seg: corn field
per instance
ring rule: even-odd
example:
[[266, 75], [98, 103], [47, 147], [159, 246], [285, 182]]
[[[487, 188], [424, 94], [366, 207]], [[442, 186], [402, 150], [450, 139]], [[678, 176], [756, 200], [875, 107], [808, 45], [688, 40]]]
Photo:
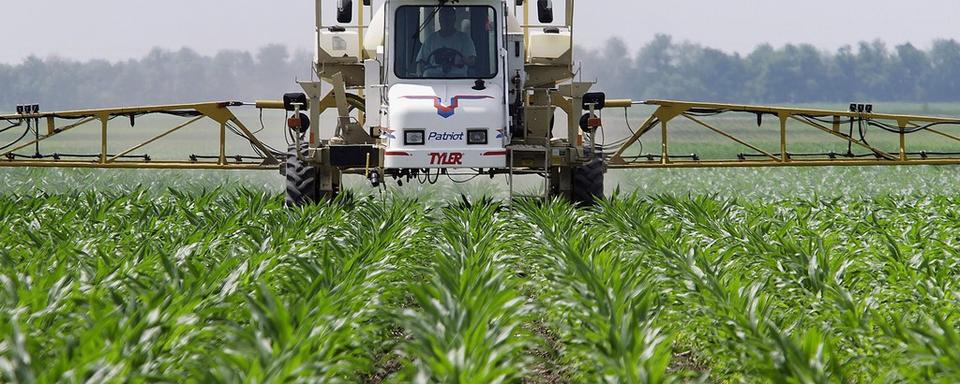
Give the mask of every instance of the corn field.
[[124, 188], [110, 192], [69, 192], [43, 196], [0, 194], [0, 382], [23, 383], [185, 382], [204, 383], [568, 383], [770, 382], [785, 383], [869, 382], [955, 382], [960, 380], [960, 265], [960, 198], [930, 196], [827, 199], [740, 200], [715, 197], [618, 195], [589, 210], [559, 202], [517, 201], [511, 207], [499, 200], [428, 201], [406, 198], [357, 197], [297, 210], [284, 209], [281, 196], [252, 189], [154, 192]]

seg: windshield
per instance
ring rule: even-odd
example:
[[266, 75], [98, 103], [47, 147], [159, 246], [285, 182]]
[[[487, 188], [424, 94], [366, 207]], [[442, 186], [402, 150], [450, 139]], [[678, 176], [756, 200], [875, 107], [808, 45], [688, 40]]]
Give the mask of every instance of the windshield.
[[395, 72], [398, 77], [406, 79], [487, 79], [495, 77], [498, 71], [497, 58], [497, 30], [495, 9], [488, 6], [403, 6], [398, 9], [396, 17], [395, 52]]

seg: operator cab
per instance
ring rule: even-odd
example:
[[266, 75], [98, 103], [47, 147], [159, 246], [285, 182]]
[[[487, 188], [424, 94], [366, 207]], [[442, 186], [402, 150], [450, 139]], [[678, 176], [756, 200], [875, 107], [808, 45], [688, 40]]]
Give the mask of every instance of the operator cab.
[[388, 3], [389, 45], [386, 53], [388, 106], [382, 129], [385, 146], [384, 167], [390, 169], [483, 168], [505, 168], [508, 118], [505, 100], [505, 57], [500, 54], [504, 32], [502, 20], [504, 7], [501, 1], [462, 1], [454, 5], [439, 5], [434, 1], [392, 1]]

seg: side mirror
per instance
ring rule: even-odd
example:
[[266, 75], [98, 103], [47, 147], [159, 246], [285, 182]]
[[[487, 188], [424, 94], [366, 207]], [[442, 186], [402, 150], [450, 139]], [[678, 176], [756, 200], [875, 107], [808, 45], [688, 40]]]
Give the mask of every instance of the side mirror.
[[538, 0], [537, 4], [538, 10], [538, 18], [541, 23], [552, 23], [554, 20], [554, 14], [552, 0]]
[[353, 15], [353, 0], [338, 0], [337, 5], [337, 21], [342, 24], [351, 23]]

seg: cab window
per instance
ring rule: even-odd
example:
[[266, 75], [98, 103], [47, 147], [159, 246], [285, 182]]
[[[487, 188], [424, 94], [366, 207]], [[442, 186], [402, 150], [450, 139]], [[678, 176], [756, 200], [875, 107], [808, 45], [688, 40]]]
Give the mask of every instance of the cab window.
[[395, 52], [395, 73], [400, 79], [488, 79], [497, 76], [497, 35], [496, 14], [493, 8], [488, 6], [403, 6], [398, 9], [396, 17]]

